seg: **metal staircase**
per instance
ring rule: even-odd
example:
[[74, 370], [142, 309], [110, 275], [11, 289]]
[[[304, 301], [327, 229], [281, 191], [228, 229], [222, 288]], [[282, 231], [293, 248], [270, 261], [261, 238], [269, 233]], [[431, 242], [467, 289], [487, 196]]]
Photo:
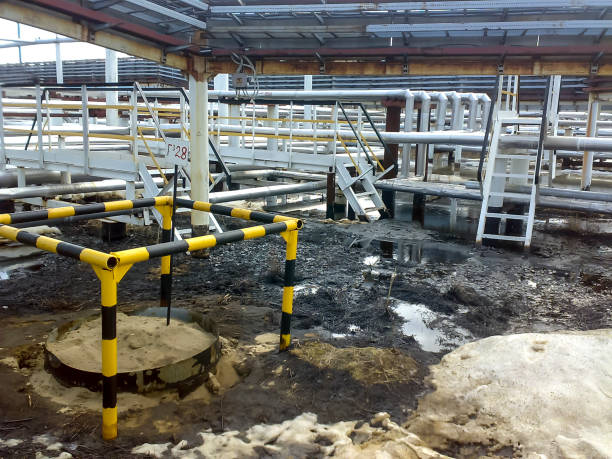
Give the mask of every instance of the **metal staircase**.
[[[485, 155], [481, 155], [481, 164], [479, 168], [479, 181], [481, 181], [482, 203], [476, 239], [478, 245], [482, 244], [483, 239], [521, 242], [526, 250], [530, 247], [539, 189], [539, 179], [543, 149], [543, 142], [548, 131], [548, 104], [551, 80], [549, 78], [540, 128], [537, 151], [535, 155], [512, 148], [502, 147], [500, 140], [501, 135], [507, 131], [513, 132], [520, 127], [521, 120], [516, 109], [518, 96], [516, 92], [502, 90], [503, 85], [499, 83], [493, 113], [489, 120], [483, 153], [487, 144], [489, 128], [492, 128], [484, 181], [481, 180], [482, 161]], [[502, 221], [514, 221], [521, 222], [517, 225], [521, 230], [521, 234], [500, 234], [499, 225]], [[504, 212], [503, 208], [515, 203], [519, 205], [517, 213]], [[504, 104], [506, 109], [502, 110]]]
[[[353, 210], [358, 220], [369, 221], [368, 212], [377, 211], [383, 216], [387, 215], [387, 209], [374, 185], [376, 181], [382, 178], [393, 169], [394, 165], [385, 169], [365, 138], [354, 125], [347, 114], [343, 104], [338, 101], [337, 103], [345, 119], [354, 135], [354, 139], [343, 139], [339, 134], [337, 137], [347, 154], [347, 157], [337, 157], [335, 162], [336, 168], [336, 180], [339, 187], [345, 196], [349, 205]], [[376, 134], [385, 151], [388, 148], [363, 104], [356, 104], [363, 112], [369, 124]], [[355, 159], [348, 146], [349, 140], [357, 145], [357, 155]], [[372, 202], [372, 207], [366, 207], [362, 205], [367, 198]], [[354, 172], [358, 176], [353, 176]]]

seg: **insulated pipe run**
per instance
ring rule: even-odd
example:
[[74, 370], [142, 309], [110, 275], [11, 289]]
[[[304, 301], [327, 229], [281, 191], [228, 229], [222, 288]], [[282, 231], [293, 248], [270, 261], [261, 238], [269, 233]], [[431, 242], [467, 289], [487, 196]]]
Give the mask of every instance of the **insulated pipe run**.
[[327, 186], [327, 180], [322, 181], [284, 185], [260, 187], [241, 190], [218, 192], [209, 194], [209, 202], [216, 203], [226, 202], [272, 196], [300, 193], [325, 189]]
[[482, 131], [485, 127], [484, 124], [487, 124], [483, 121], [488, 119], [489, 110], [491, 109], [491, 101], [490, 97], [486, 94], [479, 94], [477, 99], [481, 102], [482, 106], [480, 119], [482, 124], [481, 129]]
[[476, 122], [478, 107], [478, 95], [473, 93], [468, 94], [469, 107], [468, 124], [467, 126], [469, 130], [474, 131], [476, 130]]
[[[461, 96], [455, 91], [447, 93], [447, 95], [451, 102], [451, 129], [458, 131], [462, 130], [463, 126], [463, 121], [464, 115], [463, 106], [461, 100]], [[462, 147], [458, 145], [454, 147], [454, 165], [459, 166], [461, 162]]]
[[[403, 184], [400, 182], [391, 182], [382, 180], [375, 184], [375, 188], [411, 193], [417, 193], [436, 196], [455, 198], [477, 201], [481, 201], [482, 197], [479, 190], [471, 190], [465, 187], [444, 188], [440, 187], [429, 187], [424, 184], [415, 183]], [[612, 214], [612, 206], [608, 203], [597, 202], [580, 199], [561, 199], [556, 197], [540, 196], [537, 201], [537, 207], [595, 213]], [[511, 202], [524, 203], [524, 200], [509, 197], [505, 197], [504, 201]]]
[[[52, 185], [6, 188], [0, 191], [0, 200], [12, 200], [39, 197], [52, 197], [61, 195], [115, 191], [124, 191], [127, 183], [123, 180], [102, 180], [102, 181], [75, 183], [63, 185]], [[279, 171], [271, 169], [265, 169], [263, 170], [241, 171], [231, 175], [236, 180], [258, 177], [270, 177], [289, 178], [301, 180], [320, 181], [326, 177], [320, 174], [313, 174], [290, 171]], [[153, 178], [153, 180], [158, 187], [164, 186], [163, 179], [159, 178]], [[140, 189], [144, 188], [144, 182], [135, 182], [135, 188]], [[219, 174], [213, 174], [214, 177]]]
[[[404, 132], [408, 133], [412, 131], [414, 105], [415, 95], [409, 90], [405, 90], [405, 115]], [[404, 178], [408, 177], [410, 165], [410, 156], [412, 148], [412, 143], [403, 143], [400, 177]]]
[[[417, 91], [413, 92], [415, 99], [420, 100], [421, 104], [421, 114], [418, 129], [419, 133], [426, 133], [429, 129], [430, 116], [431, 102], [431, 98], [430, 94], [424, 91]], [[416, 170], [416, 175], [421, 176], [425, 174], [425, 164], [427, 159], [426, 152], [426, 147], [425, 143], [420, 143], [417, 147]]]

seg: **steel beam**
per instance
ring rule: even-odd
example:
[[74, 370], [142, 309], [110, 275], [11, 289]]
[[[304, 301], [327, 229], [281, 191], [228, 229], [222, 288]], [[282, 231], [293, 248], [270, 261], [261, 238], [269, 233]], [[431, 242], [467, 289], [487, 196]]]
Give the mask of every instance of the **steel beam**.
[[489, 10], [503, 10], [542, 8], [540, 9], [571, 7], [577, 8], [594, 7], [604, 8], [611, 5], [607, 0], [517, 0], [510, 3], [504, 0], [484, 1], [444, 1], [422, 2], [351, 3], [319, 4], [303, 4], [281, 5], [272, 4], [264, 5], [218, 6], [210, 6], [211, 15], [217, 14], [270, 13], [274, 14], [293, 13], [339, 13], [377, 11], [411, 11], [416, 10], [420, 11], [427, 10], [463, 11], [467, 9], [476, 11]]
[[[86, 24], [76, 22], [69, 16], [63, 17], [33, 6], [30, 2], [12, 1], [0, 2], [0, 17], [20, 23], [40, 28], [72, 38], [76, 40], [92, 43], [103, 47], [113, 49], [121, 52], [181, 69], [187, 69], [187, 58], [176, 54], [165, 54], [161, 48], [134, 38], [104, 30], [95, 31]], [[116, 25], [119, 29], [127, 27], [126, 32], [138, 35], [141, 28], [148, 33], [150, 40], [154, 41], [158, 38], [162, 43], [175, 44], [182, 44], [183, 42], [173, 37], [157, 34], [149, 29], [133, 24]], [[74, 15], [78, 16], [83, 9], [96, 14], [100, 13], [81, 7], [77, 4], [60, 0], [55, 0], [51, 3], [57, 6], [61, 4], [74, 10]], [[39, 5], [44, 0], [35, 0]]]
[[538, 30], [543, 31], [547, 30], [570, 29], [603, 29], [612, 28], [612, 20], [563, 20], [555, 21], [549, 20], [547, 21], [518, 21], [496, 22], [433, 23], [391, 24], [370, 24], [365, 27], [367, 33], [379, 34], [382, 36], [401, 36], [402, 33], [413, 32], [429, 32], [433, 30], [450, 31], [466, 31], [503, 30]]

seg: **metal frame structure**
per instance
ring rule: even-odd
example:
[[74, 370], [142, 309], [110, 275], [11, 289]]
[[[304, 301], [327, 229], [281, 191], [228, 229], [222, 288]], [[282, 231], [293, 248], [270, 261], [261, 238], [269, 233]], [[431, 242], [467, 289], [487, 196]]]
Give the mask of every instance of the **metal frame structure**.
[[[101, 295], [102, 339], [101, 343], [103, 387], [102, 435], [105, 440], [117, 437], [117, 339], [116, 326], [117, 292], [119, 282], [134, 264], [161, 257], [161, 287], [160, 304], [170, 311], [171, 299], [172, 254], [198, 251], [219, 245], [258, 238], [271, 234], [280, 234], [286, 240], [286, 258], [279, 346], [281, 352], [291, 345], [290, 327], [292, 314], [298, 232], [304, 226], [301, 219], [183, 199], [174, 200], [170, 197], [164, 196], [150, 199], [116, 201], [80, 206], [70, 206], [46, 210], [0, 214], [0, 237], [32, 246], [87, 263], [92, 267], [101, 284]], [[36, 222], [42, 225], [46, 219], [68, 218], [78, 216], [97, 218], [114, 212], [154, 206], [163, 217], [162, 243], [143, 247], [107, 253], [83, 247], [56, 239], [31, 233], [11, 225]], [[217, 235], [209, 235], [171, 242], [170, 236], [177, 204], [201, 212], [212, 213], [265, 223], [260, 225], [222, 233]]]
[[[367, 74], [404, 75], [495, 74], [500, 73], [529, 75], [565, 74], [570, 75], [612, 75], [612, 64], [608, 59], [612, 46], [608, 31], [612, 23], [609, 16], [610, 2], [603, 0], [522, 0], [510, 3], [500, 0], [486, 1], [379, 2], [359, 3], [342, 0], [330, 0], [324, 3], [306, 0], [296, 3], [267, 0], [254, 0], [245, 5], [223, 0], [190, 1], [140, 0], [8, 0], [0, 5], [0, 17], [44, 28], [68, 37], [89, 42], [169, 65], [189, 72], [230, 73], [237, 67], [230, 57], [243, 54], [252, 59], [258, 74]], [[203, 65], [196, 63], [200, 59], [207, 59]]]

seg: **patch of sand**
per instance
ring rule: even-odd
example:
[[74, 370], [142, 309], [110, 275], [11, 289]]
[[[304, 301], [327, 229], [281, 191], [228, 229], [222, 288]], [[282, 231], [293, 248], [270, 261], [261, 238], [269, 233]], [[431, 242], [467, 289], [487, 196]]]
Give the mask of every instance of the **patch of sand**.
[[[166, 326], [166, 319], [157, 317], [133, 316], [117, 313], [117, 322], [118, 372], [138, 371], [160, 367], [187, 359], [207, 348], [214, 342], [216, 336], [201, 329], [197, 324], [187, 323], [177, 320], [172, 320], [169, 326]], [[80, 327], [65, 334], [60, 340], [48, 343], [46, 347], [64, 363], [72, 367], [91, 372], [101, 372], [101, 317], [83, 323]]]

